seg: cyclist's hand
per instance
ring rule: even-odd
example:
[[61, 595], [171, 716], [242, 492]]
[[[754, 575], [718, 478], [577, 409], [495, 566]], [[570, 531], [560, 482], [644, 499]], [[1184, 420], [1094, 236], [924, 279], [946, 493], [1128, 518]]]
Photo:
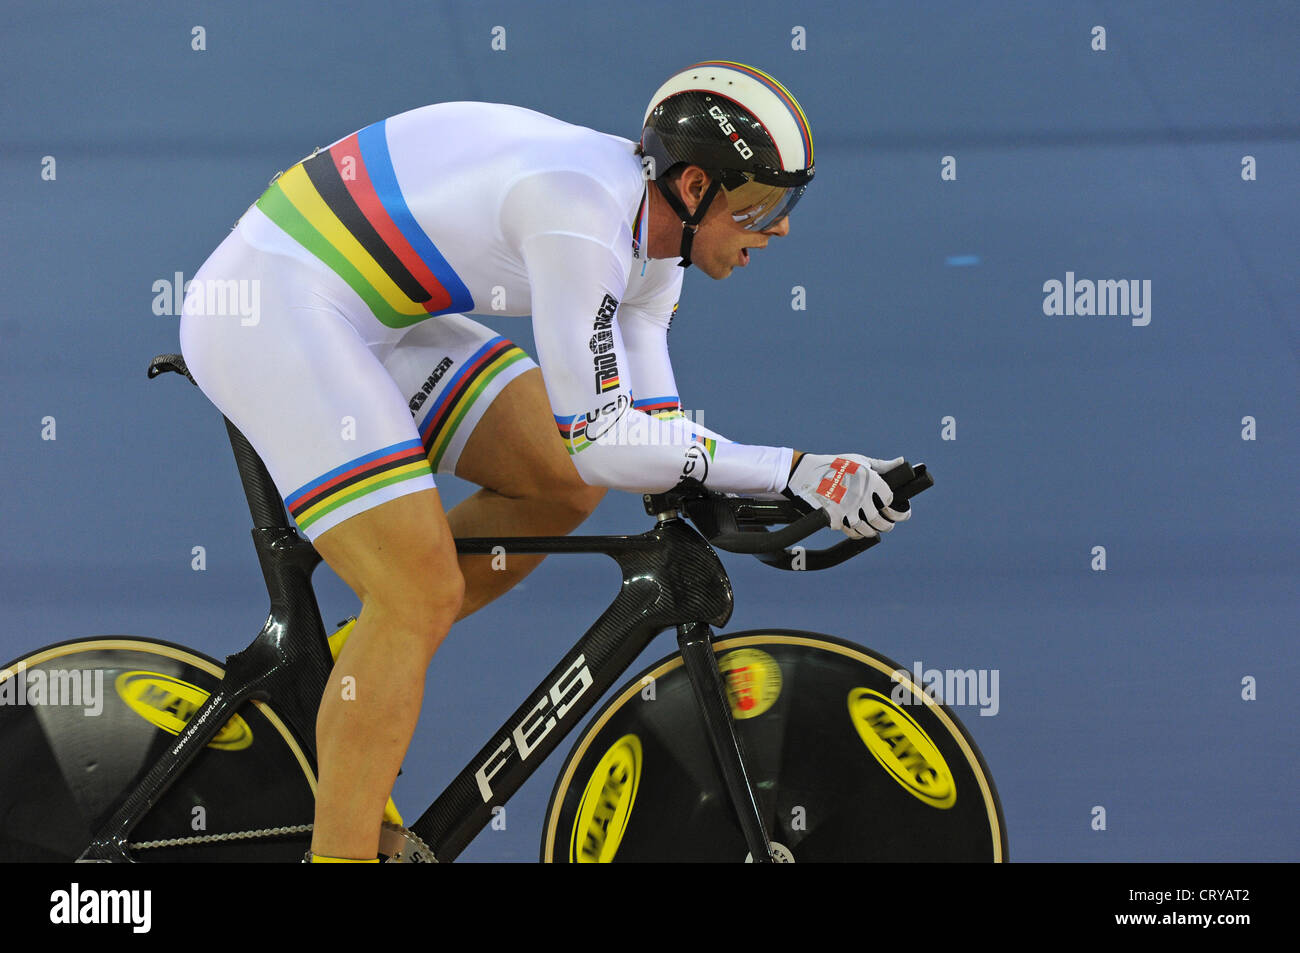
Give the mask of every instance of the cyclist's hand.
[[827, 510], [831, 527], [840, 530], [851, 538], [874, 538], [881, 532], [891, 531], [895, 523], [907, 520], [910, 516], [910, 507], [906, 501], [900, 501], [898, 508], [893, 506], [893, 492], [881, 475], [902, 463], [903, 458], [885, 461], [856, 454], [818, 455], [804, 453], [791, 474], [787, 488], [788, 493], [813, 507]]

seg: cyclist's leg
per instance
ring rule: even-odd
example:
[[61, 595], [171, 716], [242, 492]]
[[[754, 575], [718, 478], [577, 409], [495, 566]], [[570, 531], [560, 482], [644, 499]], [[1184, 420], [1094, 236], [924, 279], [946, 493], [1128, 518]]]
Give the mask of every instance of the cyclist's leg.
[[[407, 397], [434, 469], [440, 473], [453, 473], [483, 488], [447, 513], [454, 536], [567, 535], [593, 511], [606, 490], [583, 483], [559, 439], [539, 368], [525, 354], [496, 332], [461, 315], [443, 315], [414, 327], [385, 359], [385, 365]], [[460, 567], [467, 583], [461, 618], [503, 594], [538, 565], [543, 557], [506, 554], [504, 562], [491, 556], [460, 556]]]
[[263, 253], [246, 242], [238, 229], [199, 270], [193, 286], [201, 295], [204, 282], [254, 282], [261, 311], [254, 321], [203, 312], [201, 297], [189, 298], [181, 327], [181, 346], [192, 374], [208, 396], [254, 445], [300, 528], [364, 603], [359, 620], [326, 686], [317, 723], [319, 775], [313, 852], [332, 857], [375, 858], [383, 809], [418, 717], [427, 664], [459, 609], [462, 587], [451, 537], [427, 461], [404, 398], [373, 352], [383, 344], [383, 330], [365, 326], [369, 344], [335, 301], [346, 300], [346, 289], [292, 256]]
[[427, 666], [457, 615], [463, 591], [451, 536], [436, 489], [428, 489], [386, 502], [330, 529], [314, 541], [323, 558], [357, 594], [363, 605], [353, 632], [339, 656], [321, 704], [317, 728], [320, 777], [312, 852], [334, 857], [371, 858], [377, 854], [380, 819], [419, 716]]
[[[594, 510], [607, 490], [582, 482], [557, 432], [540, 370], [534, 367], [512, 382], [488, 409], [460, 456], [455, 474], [483, 487], [447, 513], [455, 536], [517, 535], [522, 536], [565, 535], [576, 529]], [[506, 554], [504, 569], [493, 567], [490, 557], [462, 557], [460, 565], [466, 581], [466, 594], [460, 617], [466, 616], [504, 593], [539, 565], [545, 556]]]

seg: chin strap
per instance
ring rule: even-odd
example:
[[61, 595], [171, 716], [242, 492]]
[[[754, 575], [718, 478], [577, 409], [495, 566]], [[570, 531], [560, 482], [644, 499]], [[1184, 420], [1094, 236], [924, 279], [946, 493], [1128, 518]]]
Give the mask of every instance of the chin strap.
[[665, 179], [656, 179], [656, 185], [673, 210], [679, 217], [683, 226], [680, 250], [680, 267], [689, 267], [691, 263], [690, 254], [695, 232], [706, 213], [720, 186], [720, 178], [715, 176], [693, 215], [689, 213], [687, 209]]

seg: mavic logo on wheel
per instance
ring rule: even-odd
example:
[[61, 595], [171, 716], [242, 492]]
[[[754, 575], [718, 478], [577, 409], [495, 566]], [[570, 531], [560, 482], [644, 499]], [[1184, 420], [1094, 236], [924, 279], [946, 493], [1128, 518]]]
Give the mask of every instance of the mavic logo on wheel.
[[521, 763], [532, 754], [594, 682], [585, 661], [585, 656], [580, 654], [568, 668], [538, 700], [491, 756], [474, 774], [484, 803], [490, 803], [492, 796], [491, 781], [507, 764], [512, 749], [517, 751]]
[[570, 841], [570, 863], [606, 863], [612, 861], [619, 847], [634, 805], [641, 772], [642, 746], [636, 734], [627, 734], [616, 741], [604, 755], [592, 773], [579, 804]]
[[899, 784], [924, 803], [939, 809], [950, 809], [955, 803], [957, 793], [954, 779], [941, 753], [921, 726], [907, 714], [893, 705], [880, 693], [864, 688], [855, 688], [848, 695], [848, 708], [854, 727], [874, 757]]
[[[155, 727], [174, 735], [179, 735], [194, 714], [208, 700], [208, 693], [195, 686], [159, 673], [143, 671], [125, 672], [116, 679], [115, 686], [118, 694], [131, 710]], [[245, 749], [252, 744], [253, 736], [248, 723], [237, 714], [232, 716], [209, 743], [208, 747], [229, 751]]]

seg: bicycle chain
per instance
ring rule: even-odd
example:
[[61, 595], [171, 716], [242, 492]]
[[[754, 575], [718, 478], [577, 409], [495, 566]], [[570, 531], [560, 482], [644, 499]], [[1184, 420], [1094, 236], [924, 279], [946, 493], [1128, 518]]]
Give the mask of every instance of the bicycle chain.
[[225, 833], [131, 843], [126, 844], [129, 849], [147, 849], [171, 847], [180, 847], [272, 836], [284, 836], [311, 832], [313, 825], [302, 825]]
[[[266, 837], [284, 836], [312, 832], [313, 824], [291, 826], [158, 840], [142, 842], [128, 843], [127, 849], [140, 850], [173, 847], [182, 847]], [[407, 863], [436, 862], [432, 851], [418, 835], [406, 828], [383, 821], [381, 838], [388, 842], [386, 846], [394, 849], [386, 862]]]

